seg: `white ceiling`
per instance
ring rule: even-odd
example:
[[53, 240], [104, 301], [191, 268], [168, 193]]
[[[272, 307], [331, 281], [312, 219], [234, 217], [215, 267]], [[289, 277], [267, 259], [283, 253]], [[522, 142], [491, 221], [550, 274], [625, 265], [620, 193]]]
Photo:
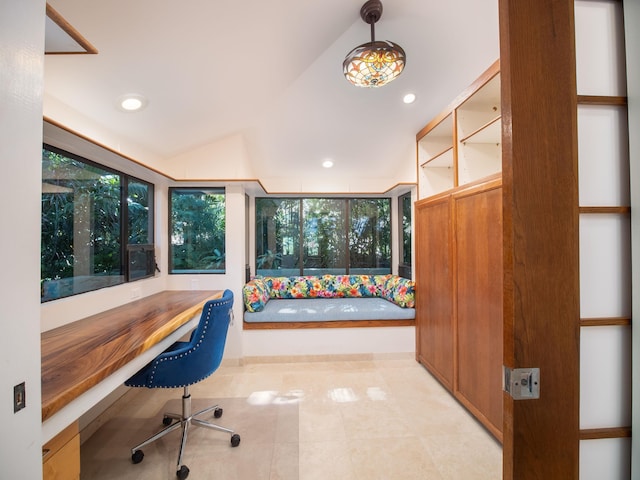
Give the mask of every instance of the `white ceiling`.
[[[322, 170], [321, 161], [330, 156], [335, 162], [331, 175], [376, 177], [394, 179], [399, 168], [414, 161], [415, 135], [499, 56], [497, 0], [385, 0], [382, 18], [376, 25], [376, 39], [394, 41], [403, 47], [408, 57], [405, 71], [394, 82], [374, 90], [354, 87], [342, 77], [342, 60], [351, 49], [370, 40], [370, 29], [358, 15], [364, 0], [149, 0], [49, 0], [50, 5], [100, 52], [96, 55], [47, 55], [45, 66], [45, 93], [115, 134], [128, 139], [166, 160], [237, 133], [243, 137], [257, 177], [285, 171], [291, 176], [311, 176]], [[134, 114], [118, 110], [117, 99], [127, 93], [143, 94], [149, 101], [145, 110]], [[410, 91], [417, 95], [415, 104], [405, 105], [401, 98]]]

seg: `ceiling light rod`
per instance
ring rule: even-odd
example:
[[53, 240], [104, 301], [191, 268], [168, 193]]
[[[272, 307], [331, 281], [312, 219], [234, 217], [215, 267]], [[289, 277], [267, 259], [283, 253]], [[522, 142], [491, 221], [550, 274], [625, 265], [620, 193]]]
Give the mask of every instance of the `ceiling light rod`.
[[368, 0], [362, 7], [360, 13], [361, 18], [368, 24], [370, 24], [371, 38], [371, 43], [375, 42], [375, 23], [381, 18], [382, 14], [383, 8], [382, 4], [380, 0]]
[[371, 42], [358, 46], [349, 53], [343, 63], [343, 72], [345, 76], [352, 84], [362, 87], [379, 87], [395, 79], [402, 71], [406, 62], [406, 56], [404, 50], [398, 45], [389, 41], [375, 41], [375, 24], [381, 17], [383, 8], [380, 0], [368, 0], [361, 8], [360, 15], [364, 22], [370, 25], [371, 33]]

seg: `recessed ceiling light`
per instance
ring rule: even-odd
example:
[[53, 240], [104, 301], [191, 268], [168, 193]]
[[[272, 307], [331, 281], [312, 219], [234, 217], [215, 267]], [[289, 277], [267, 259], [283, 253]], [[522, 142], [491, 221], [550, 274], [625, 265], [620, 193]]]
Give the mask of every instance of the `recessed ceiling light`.
[[334, 164], [332, 160], [328, 159], [324, 161], [323, 160], [322, 166], [325, 168], [331, 168], [333, 165]]
[[121, 96], [118, 103], [121, 110], [128, 112], [132, 112], [139, 111], [145, 107], [147, 103], [146, 97], [136, 94], [129, 94]]
[[407, 93], [403, 98], [403, 102], [406, 104], [410, 104], [414, 102], [416, 98], [415, 94], [411, 93]]

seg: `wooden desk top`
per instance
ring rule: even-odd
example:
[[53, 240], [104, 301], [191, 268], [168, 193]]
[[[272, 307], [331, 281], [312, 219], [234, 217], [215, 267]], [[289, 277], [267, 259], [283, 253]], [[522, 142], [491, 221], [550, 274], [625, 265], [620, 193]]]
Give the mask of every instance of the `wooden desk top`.
[[70, 402], [133, 359], [166, 337], [197, 314], [208, 300], [222, 297], [222, 291], [164, 291], [77, 321], [41, 334], [42, 378], [42, 421], [46, 420]]

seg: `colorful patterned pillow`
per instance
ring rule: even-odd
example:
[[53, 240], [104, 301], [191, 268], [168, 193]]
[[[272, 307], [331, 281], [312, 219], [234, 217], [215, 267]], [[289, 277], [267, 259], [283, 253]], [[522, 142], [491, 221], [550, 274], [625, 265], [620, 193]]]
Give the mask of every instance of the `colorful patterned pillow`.
[[337, 297], [345, 297], [349, 298], [360, 297], [374, 297], [378, 296], [378, 289], [372, 276], [366, 275], [327, 275], [325, 278], [325, 286], [330, 295]]
[[392, 276], [392, 274], [386, 274], [384, 275], [376, 275], [372, 278], [374, 278], [374, 282], [377, 288], [377, 296], [383, 298], [383, 292], [385, 289], [386, 283]]
[[415, 284], [413, 281], [394, 275], [387, 280], [382, 291], [382, 297], [404, 308], [413, 308], [415, 305]]
[[270, 298], [274, 299], [283, 298], [288, 298], [289, 286], [290, 281], [289, 277], [265, 277], [264, 280], [269, 290]]
[[309, 276], [299, 276], [295, 277], [290, 277], [289, 282], [288, 290], [286, 298], [312, 298], [317, 296], [318, 292], [322, 290], [322, 286], [317, 277]]
[[309, 298], [328, 297], [327, 292], [326, 283], [324, 277], [311, 276], [307, 278], [308, 289], [307, 296]]
[[270, 297], [268, 288], [262, 278], [255, 278], [243, 286], [243, 300], [247, 311], [252, 312], [261, 311], [264, 307]]

